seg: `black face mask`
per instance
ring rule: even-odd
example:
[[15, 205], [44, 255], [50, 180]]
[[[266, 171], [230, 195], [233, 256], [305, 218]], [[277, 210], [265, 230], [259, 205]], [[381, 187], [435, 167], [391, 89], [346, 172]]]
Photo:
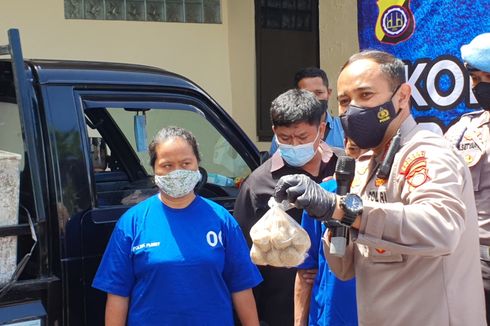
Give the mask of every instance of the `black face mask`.
[[490, 83], [488, 82], [480, 82], [473, 88], [473, 92], [474, 94], [476, 99], [481, 107], [486, 110], [490, 110]]
[[345, 114], [340, 116], [341, 121], [346, 137], [351, 138], [361, 149], [369, 149], [378, 147], [383, 139], [389, 125], [396, 117], [400, 111], [396, 112], [392, 100], [394, 95], [400, 86], [398, 86], [391, 97], [390, 100], [383, 104], [371, 108], [349, 105]]

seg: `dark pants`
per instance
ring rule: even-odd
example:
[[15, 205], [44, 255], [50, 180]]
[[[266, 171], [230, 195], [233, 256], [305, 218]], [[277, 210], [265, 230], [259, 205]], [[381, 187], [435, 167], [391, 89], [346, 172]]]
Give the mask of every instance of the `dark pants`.
[[296, 268], [279, 268], [267, 266], [259, 266], [264, 281], [254, 289], [254, 293], [256, 301], [259, 318], [261, 325], [276, 326], [292, 326], [294, 323], [294, 283], [296, 272]]

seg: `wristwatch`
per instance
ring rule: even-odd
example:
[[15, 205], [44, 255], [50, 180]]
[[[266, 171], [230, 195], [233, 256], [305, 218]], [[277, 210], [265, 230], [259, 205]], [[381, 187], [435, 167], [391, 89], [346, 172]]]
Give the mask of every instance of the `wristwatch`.
[[343, 226], [349, 227], [353, 224], [358, 215], [362, 214], [363, 208], [363, 204], [362, 200], [358, 195], [354, 194], [348, 194], [341, 197], [339, 205], [344, 211], [344, 215], [340, 222]]

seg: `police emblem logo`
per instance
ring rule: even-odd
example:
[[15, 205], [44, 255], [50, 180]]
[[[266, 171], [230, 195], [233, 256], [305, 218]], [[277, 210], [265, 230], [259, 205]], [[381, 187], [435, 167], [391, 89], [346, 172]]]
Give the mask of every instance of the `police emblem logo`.
[[476, 165], [481, 159], [483, 155], [483, 152], [478, 149], [471, 149], [467, 150], [461, 151], [464, 159], [468, 167], [470, 167], [470, 168]]
[[390, 114], [388, 110], [383, 108], [380, 108], [377, 115], [379, 122], [382, 123], [388, 121], [390, 118]]
[[376, 37], [381, 43], [396, 44], [405, 41], [410, 38], [414, 31], [415, 27], [415, 20], [412, 12], [410, 8], [410, 0], [378, 0], [377, 4], [379, 9], [379, 14], [375, 30]]
[[421, 152], [412, 153], [404, 162], [400, 171], [400, 174], [405, 176], [410, 191], [422, 185], [431, 179], [428, 174], [428, 169], [427, 160], [425, 155], [425, 151], [419, 151]]
[[378, 187], [380, 187], [384, 185], [385, 183], [386, 185], [387, 180], [385, 179], [380, 178], [376, 178], [375, 182], [375, 186]]

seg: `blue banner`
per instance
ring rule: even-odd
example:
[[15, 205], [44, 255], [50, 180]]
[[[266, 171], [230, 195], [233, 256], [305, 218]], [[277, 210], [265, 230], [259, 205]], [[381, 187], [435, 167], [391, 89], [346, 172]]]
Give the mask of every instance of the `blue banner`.
[[490, 0], [455, 1], [445, 0], [434, 1], [424, 0], [358, 0], [358, 16], [359, 42], [361, 50], [368, 49], [382, 50], [393, 54], [405, 62], [407, 79], [412, 86], [412, 113], [418, 122], [432, 121], [438, 123], [444, 131], [463, 114], [479, 107], [471, 91], [470, 78], [460, 57], [460, 46], [467, 44], [476, 36], [485, 32], [490, 32]]

